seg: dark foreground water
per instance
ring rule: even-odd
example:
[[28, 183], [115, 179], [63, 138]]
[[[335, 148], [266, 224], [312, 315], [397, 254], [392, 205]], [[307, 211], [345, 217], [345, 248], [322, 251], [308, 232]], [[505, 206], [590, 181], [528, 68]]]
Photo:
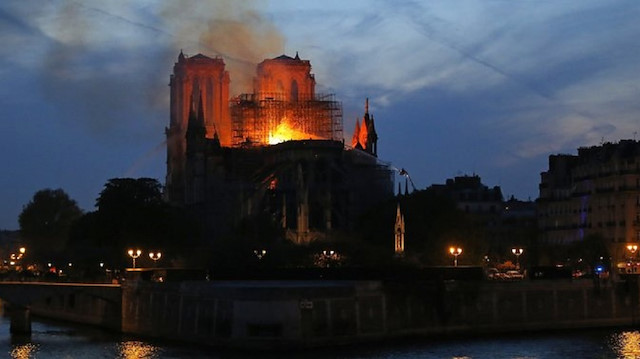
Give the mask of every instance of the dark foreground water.
[[522, 359], [563, 358], [640, 358], [640, 331], [615, 329], [543, 333], [461, 339], [430, 340], [418, 339], [335, 348], [270, 354], [230, 352], [212, 348], [161, 342], [123, 336], [89, 327], [69, 325], [53, 322], [33, 321], [31, 337], [10, 336], [8, 318], [1, 317], [0, 322], [0, 358], [55, 358], [72, 359], [96, 358], [157, 359], [180, 358], [242, 358], [263, 357], [272, 358], [290, 357], [309, 358], [435, 358], [462, 359], [499, 358]]

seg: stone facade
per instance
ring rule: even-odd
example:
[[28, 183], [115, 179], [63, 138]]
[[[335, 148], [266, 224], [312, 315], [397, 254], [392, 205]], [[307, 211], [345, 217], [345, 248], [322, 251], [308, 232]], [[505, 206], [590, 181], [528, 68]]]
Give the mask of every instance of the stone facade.
[[556, 244], [566, 244], [581, 240], [590, 235], [598, 235], [602, 237], [609, 248], [614, 261], [623, 259], [629, 255], [626, 251], [627, 244], [636, 244], [640, 239], [640, 143], [634, 140], [624, 140], [617, 143], [606, 143], [599, 146], [579, 148], [578, 155], [549, 155], [549, 169], [541, 173], [540, 194], [538, 201], [538, 221], [542, 240], [547, 243]]

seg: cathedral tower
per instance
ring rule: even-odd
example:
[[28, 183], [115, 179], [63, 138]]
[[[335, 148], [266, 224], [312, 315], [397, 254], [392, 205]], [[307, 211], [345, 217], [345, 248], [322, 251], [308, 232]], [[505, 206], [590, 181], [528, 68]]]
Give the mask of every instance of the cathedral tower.
[[[199, 54], [188, 58], [181, 52], [178, 57], [178, 61], [174, 65], [173, 73], [170, 78], [170, 127], [166, 130], [168, 151], [167, 158], [167, 175], [166, 182], [168, 196], [170, 201], [182, 203], [184, 199], [185, 165], [186, 146], [185, 137], [187, 129], [190, 110], [196, 108], [202, 108], [206, 138], [218, 137], [222, 146], [231, 146], [231, 123], [228, 104], [229, 98], [229, 75], [221, 58], [212, 58]], [[201, 103], [194, 103], [194, 101], [201, 101]]]
[[254, 91], [258, 96], [259, 100], [270, 99], [292, 102], [313, 99], [315, 90], [315, 79], [311, 71], [310, 61], [306, 60], [301, 60], [297, 53], [294, 59], [286, 55], [282, 55], [273, 59], [267, 59], [260, 63], [257, 68], [257, 77], [255, 78]]

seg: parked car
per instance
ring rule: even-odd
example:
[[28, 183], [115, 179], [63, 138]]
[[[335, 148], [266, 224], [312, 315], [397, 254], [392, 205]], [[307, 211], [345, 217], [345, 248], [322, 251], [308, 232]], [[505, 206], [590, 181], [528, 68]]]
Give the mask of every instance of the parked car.
[[516, 270], [510, 270], [505, 273], [506, 279], [513, 279], [511, 280], [523, 279], [524, 277], [524, 275], [518, 271]]

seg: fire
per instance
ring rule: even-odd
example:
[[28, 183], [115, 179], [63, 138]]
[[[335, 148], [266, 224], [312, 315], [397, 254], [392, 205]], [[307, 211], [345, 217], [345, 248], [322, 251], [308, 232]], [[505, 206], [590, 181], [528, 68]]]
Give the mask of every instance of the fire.
[[287, 121], [282, 121], [277, 127], [275, 131], [269, 133], [268, 144], [272, 145], [292, 140], [316, 139], [320, 139], [319, 137], [296, 129], [291, 127]]

